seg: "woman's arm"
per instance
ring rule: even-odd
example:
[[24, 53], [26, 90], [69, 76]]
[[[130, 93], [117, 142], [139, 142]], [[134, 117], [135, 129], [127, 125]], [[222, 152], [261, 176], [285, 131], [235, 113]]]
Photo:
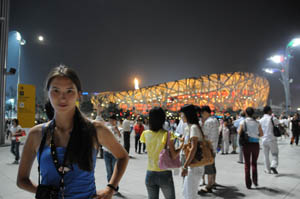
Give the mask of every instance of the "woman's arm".
[[183, 146], [183, 141], [181, 144], [179, 148], [175, 150], [174, 141], [173, 139], [169, 139], [168, 145], [169, 147], [170, 154], [172, 159], [175, 159], [179, 154]]
[[[126, 151], [116, 139], [109, 129], [105, 126], [102, 124], [98, 122], [94, 122], [94, 124], [97, 130], [97, 137], [99, 141], [100, 144], [108, 149], [113, 155], [117, 160], [114, 169], [114, 171], [110, 180], [109, 184], [110, 184], [116, 188], [116, 186], [117, 188], [122, 177], [125, 172], [128, 162], [129, 158], [128, 154]], [[106, 187], [104, 190], [98, 191], [97, 195], [101, 198], [105, 196], [110, 197], [112, 196], [113, 191], [110, 187]]]
[[41, 124], [30, 129], [27, 140], [26, 141], [23, 150], [19, 167], [18, 171], [17, 180], [17, 186], [20, 188], [25, 190], [29, 192], [36, 193], [37, 189], [37, 185], [32, 182], [29, 178], [33, 163], [36, 157], [37, 151], [37, 147], [38, 149], [41, 139], [41, 130]]
[[243, 130], [243, 126], [241, 122], [238, 129], [238, 133], [240, 136]]
[[261, 126], [260, 123], [258, 127], [259, 133], [259, 137], [262, 137], [263, 135], [263, 131]]

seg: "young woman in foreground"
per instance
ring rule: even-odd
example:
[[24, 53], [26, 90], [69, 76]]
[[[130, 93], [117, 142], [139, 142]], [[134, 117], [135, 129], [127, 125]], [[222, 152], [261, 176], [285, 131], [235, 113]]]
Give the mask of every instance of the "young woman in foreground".
[[[126, 169], [128, 161], [128, 154], [115, 138], [113, 134], [102, 123], [94, 121], [93, 122], [84, 117], [76, 106], [76, 102], [80, 97], [82, 90], [80, 81], [76, 73], [71, 69], [64, 66], [60, 66], [53, 69], [50, 73], [46, 82], [46, 89], [49, 99], [54, 110], [54, 118], [50, 122], [38, 125], [31, 129], [24, 147], [18, 173], [17, 182], [18, 187], [30, 192], [36, 193], [36, 198], [50, 198], [51, 193], [58, 198], [78, 199], [76, 198], [89, 198], [110, 199], [117, 187]], [[113, 174], [107, 186], [102, 190], [96, 191], [94, 172], [96, 160], [96, 154], [99, 143], [109, 149], [117, 160]], [[38, 160], [42, 179], [40, 185], [36, 185], [31, 181], [30, 176], [33, 163], [36, 157]], [[44, 147], [40, 148], [43, 139], [45, 142]]]

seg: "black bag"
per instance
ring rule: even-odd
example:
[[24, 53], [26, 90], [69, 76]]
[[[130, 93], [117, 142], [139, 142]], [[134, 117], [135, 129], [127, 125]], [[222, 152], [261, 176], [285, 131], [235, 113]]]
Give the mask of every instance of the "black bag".
[[246, 132], [247, 130], [246, 121], [244, 121], [244, 129], [242, 126], [241, 132], [239, 138], [239, 145], [241, 146], [245, 146], [249, 141], [249, 137], [247, 133]]
[[57, 187], [49, 185], [45, 185], [39, 184], [37, 190], [35, 197], [37, 199], [58, 199], [58, 195], [59, 191]]
[[281, 137], [283, 133], [282, 133], [280, 129], [277, 125], [275, 126], [273, 121], [273, 117], [271, 117], [271, 121], [273, 126], [273, 133], [275, 137]]

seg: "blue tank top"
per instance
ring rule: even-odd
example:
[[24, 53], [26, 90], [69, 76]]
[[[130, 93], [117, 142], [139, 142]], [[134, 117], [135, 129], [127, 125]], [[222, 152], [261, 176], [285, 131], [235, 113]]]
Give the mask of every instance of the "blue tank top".
[[[94, 173], [96, 158], [96, 150], [94, 150], [93, 157], [93, 170], [90, 172], [79, 169], [77, 164], [72, 164], [73, 168], [65, 174], [64, 179], [65, 188], [64, 195], [64, 199], [85, 199], [92, 198], [92, 196], [96, 195], [96, 189]], [[45, 145], [41, 155], [40, 167], [40, 171], [42, 179], [41, 184], [49, 185], [53, 185], [59, 188], [59, 183], [61, 178], [57, 171], [52, 159], [50, 147]], [[57, 154], [59, 163], [62, 164], [66, 148], [62, 147], [56, 147]], [[36, 158], [39, 159], [39, 151]], [[59, 198], [61, 198], [61, 194], [59, 194]]]

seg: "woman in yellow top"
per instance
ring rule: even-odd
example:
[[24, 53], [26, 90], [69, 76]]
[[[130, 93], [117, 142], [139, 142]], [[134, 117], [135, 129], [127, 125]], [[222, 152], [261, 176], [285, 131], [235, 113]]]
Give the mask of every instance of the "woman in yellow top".
[[[167, 131], [162, 128], [165, 122], [166, 115], [162, 108], [158, 107], [155, 107], [150, 110], [149, 115], [149, 130], [144, 131], [141, 136], [140, 140], [142, 143], [146, 143], [146, 146], [148, 154], [148, 165], [145, 182], [148, 194], [148, 199], [159, 199], [159, 189], [161, 189], [165, 198], [168, 199], [175, 199], [175, 192], [172, 174], [172, 171], [168, 170], [161, 170], [159, 167], [159, 154], [164, 148], [167, 141]], [[180, 149], [175, 150], [174, 145], [174, 141], [169, 138], [169, 144], [170, 154], [173, 159], [179, 154]]]

